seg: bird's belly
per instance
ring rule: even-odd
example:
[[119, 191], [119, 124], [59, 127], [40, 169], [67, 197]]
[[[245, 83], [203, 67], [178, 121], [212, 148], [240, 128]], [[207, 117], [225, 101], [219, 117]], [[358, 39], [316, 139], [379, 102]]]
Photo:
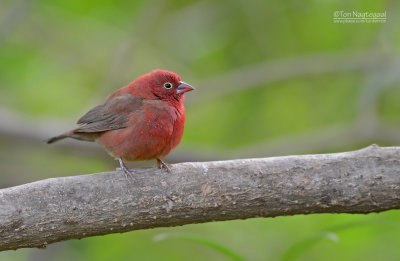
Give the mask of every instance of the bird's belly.
[[107, 131], [101, 134], [99, 138], [100, 143], [110, 154], [116, 158], [120, 157], [124, 160], [129, 161], [137, 161], [161, 158], [165, 156], [179, 144], [183, 131], [176, 130], [175, 125], [176, 120], [179, 122], [179, 119], [169, 119], [168, 117], [162, 118], [157, 117], [154, 119], [138, 121], [126, 128]]

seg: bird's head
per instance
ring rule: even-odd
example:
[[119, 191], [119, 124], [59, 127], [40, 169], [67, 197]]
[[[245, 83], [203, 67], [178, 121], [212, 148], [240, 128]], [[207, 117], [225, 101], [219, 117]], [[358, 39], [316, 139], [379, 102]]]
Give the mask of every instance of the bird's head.
[[132, 92], [136, 97], [151, 99], [157, 99], [164, 100], [175, 103], [176, 102], [182, 102], [184, 98], [184, 93], [195, 89], [187, 83], [182, 82], [180, 76], [173, 72], [164, 70], [158, 70], [153, 71], [138, 78], [131, 84]]

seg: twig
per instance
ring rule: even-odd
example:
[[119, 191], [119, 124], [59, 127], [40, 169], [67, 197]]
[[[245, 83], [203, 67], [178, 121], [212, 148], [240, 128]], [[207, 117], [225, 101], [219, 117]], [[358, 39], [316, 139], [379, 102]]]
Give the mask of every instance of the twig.
[[285, 80], [313, 75], [318, 75], [330, 73], [357, 71], [363, 71], [381, 66], [387, 61], [389, 55], [373, 50], [368, 51], [344, 52], [312, 54], [275, 60], [232, 70], [225, 74], [212, 79], [208, 79], [196, 84], [204, 95], [196, 96], [195, 100], [187, 96], [191, 103], [201, 102], [216, 98], [222, 95], [227, 95], [238, 91], [256, 88], [261, 84], [265, 85]]

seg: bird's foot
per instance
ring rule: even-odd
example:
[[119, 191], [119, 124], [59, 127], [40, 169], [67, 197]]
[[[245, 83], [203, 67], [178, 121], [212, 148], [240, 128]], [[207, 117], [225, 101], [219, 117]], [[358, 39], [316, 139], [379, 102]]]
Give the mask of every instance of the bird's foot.
[[115, 168], [118, 170], [122, 170], [124, 172], [125, 176], [126, 177], [128, 181], [132, 181], [133, 182], [135, 180], [133, 171], [129, 170], [125, 165], [121, 158], [118, 158], [120, 164], [120, 168]]
[[158, 158], [156, 159], [157, 161], [157, 167], [160, 169], [164, 169], [169, 173], [171, 172], [171, 168], [169, 167], [172, 167], [168, 164], [167, 164], [160, 159]]

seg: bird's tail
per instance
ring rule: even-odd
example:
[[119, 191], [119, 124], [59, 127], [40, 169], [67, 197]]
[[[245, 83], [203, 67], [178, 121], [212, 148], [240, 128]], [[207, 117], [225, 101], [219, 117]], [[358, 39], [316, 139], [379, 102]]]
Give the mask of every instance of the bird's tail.
[[46, 141], [47, 144], [50, 144], [65, 138], [69, 137], [75, 133], [72, 131], [69, 132], [67, 132], [57, 136], [55, 136], [47, 140]]
[[47, 144], [53, 143], [59, 140], [66, 138], [71, 138], [84, 141], [94, 142], [99, 135], [99, 133], [98, 132], [88, 133], [81, 132], [77, 132], [74, 130], [67, 132], [57, 136], [51, 138], [47, 140], [46, 141]]

